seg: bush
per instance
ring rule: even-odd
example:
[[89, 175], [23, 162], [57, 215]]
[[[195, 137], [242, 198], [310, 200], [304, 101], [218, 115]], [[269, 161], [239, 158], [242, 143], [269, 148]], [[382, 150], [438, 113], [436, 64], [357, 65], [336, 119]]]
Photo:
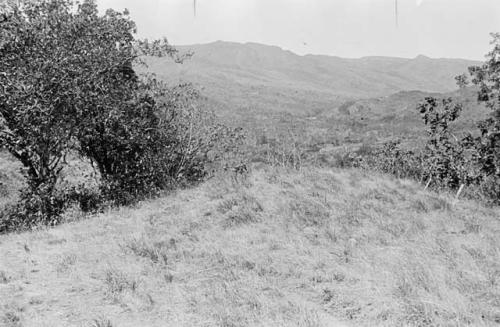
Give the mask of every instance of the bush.
[[66, 208], [75, 203], [82, 212], [94, 212], [102, 208], [105, 202], [101, 193], [94, 189], [87, 188], [84, 184], [61, 189], [51, 192], [45, 191], [42, 187], [34, 192], [28, 188], [21, 191], [19, 202], [7, 206], [0, 211], [0, 233], [31, 228], [40, 225], [55, 225], [59, 223], [63, 212]]
[[479, 190], [479, 194], [483, 196], [489, 202], [496, 205], [500, 205], [500, 178], [493, 176], [489, 176], [480, 182], [478, 189]]
[[385, 143], [380, 147], [376, 148], [369, 152], [363, 154], [357, 153], [357, 162], [354, 166], [365, 168], [375, 168], [385, 173], [392, 174], [400, 178], [408, 178], [421, 179], [425, 178], [423, 169], [424, 161], [423, 154], [419, 152], [415, 152], [411, 150], [405, 149], [401, 146], [401, 140], [396, 140]]
[[41, 224], [56, 225], [59, 221], [60, 215], [63, 211], [65, 204], [65, 199], [61, 195], [54, 192], [45, 190], [46, 186], [42, 184], [37, 190], [25, 189], [21, 192], [20, 199], [16, 204], [8, 205], [0, 214], [0, 232], [5, 232], [20, 229], [24, 229]]
[[269, 137], [264, 134], [258, 136], [255, 147], [253, 149], [252, 160], [255, 162], [263, 162], [271, 166], [286, 167], [295, 169], [299, 169], [305, 165], [307, 158], [307, 146], [302, 136], [291, 128], [283, 131], [277, 131], [273, 138]]
[[[436, 187], [454, 189], [467, 185], [475, 191], [469, 192], [469, 196], [485, 198], [489, 201], [500, 205], [500, 101], [500, 68], [500, 33], [493, 33], [493, 50], [487, 54], [487, 61], [481, 66], [469, 67], [469, 74], [472, 78], [472, 83], [478, 87], [477, 99], [492, 111], [490, 117], [478, 123], [479, 137], [468, 134], [458, 137], [452, 134], [450, 126], [459, 116], [463, 106], [448, 99], [438, 99], [431, 97], [427, 98], [417, 107], [428, 130], [425, 146], [416, 152], [400, 149], [398, 141], [385, 144], [379, 151], [363, 156], [351, 155], [345, 161], [349, 164], [377, 169], [403, 177], [409, 177], [421, 180], [428, 179], [427, 186], [431, 183]], [[457, 84], [462, 88], [468, 85], [467, 75], [463, 74], [456, 77]]]
[[[417, 108], [428, 128], [424, 146], [413, 151], [402, 147], [400, 140], [388, 142], [375, 151], [363, 153], [357, 153], [348, 158], [347, 162], [352, 166], [374, 169], [400, 177], [417, 179], [421, 182], [426, 181], [426, 188], [430, 185], [436, 188], [451, 189], [456, 190], [463, 186], [470, 186], [489, 201], [487, 202], [500, 203], [500, 188], [498, 184], [500, 179], [495, 173], [495, 155], [497, 151], [491, 141], [491, 136], [474, 137], [470, 134], [458, 137], [450, 132], [452, 125], [458, 117], [462, 108], [461, 104], [454, 104], [451, 99], [439, 99], [428, 97]], [[469, 192], [469, 196], [478, 196]]]
[[401, 140], [395, 140], [385, 143], [377, 149], [370, 151], [357, 151], [351, 161], [351, 166], [373, 169], [392, 174], [400, 178], [411, 178], [426, 183], [426, 187], [431, 185], [436, 188], [451, 189], [457, 189], [462, 185], [479, 185], [485, 177], [481, 174], [479, 159], [481, 157], [477, 139], [468, 134], [459, 138], [451, 133], [451, 126], [459, 116], [462, 106], [454, 103], [450, 98], [439, 100], [435, 98], [429, 97], [418, 105], [417, 109], [422, 116], [423, 121], [427, 128], [427, 136], [422, 147], [415, 149], [406, 149], [402, 144]]

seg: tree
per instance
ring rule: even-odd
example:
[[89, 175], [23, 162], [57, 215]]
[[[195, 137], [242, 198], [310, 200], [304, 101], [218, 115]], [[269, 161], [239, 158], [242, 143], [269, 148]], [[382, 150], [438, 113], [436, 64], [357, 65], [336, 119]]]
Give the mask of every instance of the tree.
[[183, 60], [165, 39], [152, 42], [134, 40], [136, 28], [127, 11], [120, 13], [109, 9], [104, 15], [99, 15], [95, 1], [89, 0], [74, 5], [70, 0], [45, 0], [40, 1], [28, 1], [21, 4], [12, 3], [0, 12], [0, 144], [23, 164], [28, 183], [28, 189], [24, 194], [25, 205], [29, 201], [40, 219], [48, 219], [60, 213], [62, 202], [56, 199], [55, 187], [68, 152], [75, 149], [95, 162], [104, 178], [131, 170], [131, 161], [139, 162], [147, 143], [143, 140], [151, 140], [154, 136], [157, 118], [154, 113], [157, 105], [147, 82], [141, 82], [131, 67], [140, 62], [143, 55], [171, 56], [178, 60]]
[[491, 109], [491, 116], [479, 124], [481, 135], [479, 150], [481, 154], [481, 165], [484, 173], [488, 175], [495, 176], [500, 182], [500, 33], [492, 33], [492, 42], [493, 48], [487, 55], [487, 61], [481, 66], [477, 66], [469, 67], [469, 72], [472, 78], [471, 83], [479, 87], [478, 96], [478, 101], [486, 104], [487, 107]]
[[52, 209], [54, 189], [70, 142], [76, 131], [78, 111], [77, 103], [83, 94], [79, 93], [80, 76], [82, 72], [77, 62], [80, 58], [70, 51], [79, 39], [71, 36], [76, 27], [76, 17], [82, 20], [80, 9], [77, 15], [71, 15], [69, 2], [53, 1], [52, 2], [28, 3], [22, 6], [12, 5], [9, 10], [2, 13], [0, 20], [0, 114], [1, 119], [0, 132], [0, 144], [6, 147], [24, 166], [29, 188], [31, 194], [44, 195], [45, 199], [39, 209], [42, 216], [51, 216], [55, 214]]
[[[479, 122], [480, 137], [474, 137], [470, 133], [459, 139], [450, 133], [448, 125], [457, 119], [462, 109], [462, 104], [453, 104], [450, 98], [439, 101], [434, 98], [427, 98], [418, 107], [426, 124], [430, 127], [427, 148], [430, 155], [426, 162], [431, 165], [428, 169], [437, 180], [444, 181], [446, 186], [454, 188], [461, 184], [474, 184], [480, 187], [484, 195], [496, 202], [500, 201], [500, 33], [492, 33], [492, 42], [493, 48], [487, 55], [487, 60], [483, 65], [469, 67], [469, 73], [472, 84], [478, 87], [477, 100], [492, 110], [489, 118]], [[469, 85], [468, 77], [465, 73], [455, 78], [459, 87], [463, 88]]]

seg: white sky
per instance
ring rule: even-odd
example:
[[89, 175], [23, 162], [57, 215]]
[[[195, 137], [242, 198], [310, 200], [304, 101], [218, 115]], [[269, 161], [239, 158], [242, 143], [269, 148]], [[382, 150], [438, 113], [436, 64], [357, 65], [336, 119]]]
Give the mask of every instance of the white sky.
[[374, 55], [412, 57], [422, 54], [432, 57], [450, 57], [482, 60], [489, 50], [490, 32], [500, 32], [500, 0], [398, 0], [399, 16], [399, 27], [395, 21], [395, 0], [196, 0], [196, 17], [193, 11], [193, 0], [97, 0], [101, 9], [112, 8], [118, 10], [128, 8], [137, 24], [139, 37], [155, 38], [166, 36], [173, 45], [180, 45], [211, 42], [219, 40], [241, 42], [255, 42], [279, 46], [300, 54], [308, 53], [334, 55], [344, 57], [358, 57]]

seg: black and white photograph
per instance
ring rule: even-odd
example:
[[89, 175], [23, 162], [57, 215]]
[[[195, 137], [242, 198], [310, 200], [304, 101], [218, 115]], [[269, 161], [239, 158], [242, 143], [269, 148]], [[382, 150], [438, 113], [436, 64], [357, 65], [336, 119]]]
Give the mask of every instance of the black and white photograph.
[[500, 326], [500, 0], [0, 0], [0, 327], [479, 327]]

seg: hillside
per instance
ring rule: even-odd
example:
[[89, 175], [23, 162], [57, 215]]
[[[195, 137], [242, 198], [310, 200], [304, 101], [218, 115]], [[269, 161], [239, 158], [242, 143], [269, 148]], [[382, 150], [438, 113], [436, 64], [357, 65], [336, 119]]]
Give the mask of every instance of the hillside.
[[244, 180], [227, 177], [213, 178], [196, 188], [181, 190], [157, 199], [144, 202], [133, 208], [117, 208], [81, 221], [77, 212], [66, 214], [67, 222], [57, 227], [0, 236], [0, 326], [108, 326], [120, 327], [131, 326], [398, 326], [463, 325], [492, 326], [500, 322], [500, 260], [498, 242], [500, 235], [500, 212], [471, 201], [456, 201], [451, 196], [423, 191], [422, 187], [414, 182], [353, 170], [308, 169], [300, 172], [261, 167]]
[[477, 103], [477, 90], [473, 87], [452, 92], [442, 93], [415, 91], [401, 91], [387, 96], [354, 100], [348, 100], [333, 109], [322, 112], [317, 116], [317, 120], [325, 125], [340, 125], [357, 131], [360, 136], [367, 133], [381, 139], [390, 138], [394, 136], [408, 138], [425, 135], [424, 125], [416, 106], [427, 97], [446, 98], [452, 98], [455, 102], [464, 105], [459, 120], [451, 126], [457, 133], [466, 132], [478, 133], [477, 121], [487, 118], [491, 111], [482, 104]]
[[303, 114], [326, 110], [336, 106], [346, 99], [380, 97], [401, 91], [418, 90], [428, 92], [449, 92], [456, 89], [455, 76], [466, 71], [468, 66], [479, 64], [477, 62], [458, 59], [432, 59], [421, 55], [413, 59], [382, 57], [368, 57], [356, 59], [348, 59], [330, 56], [309, 55], [300, 56], [275, 46], [269, 46], [252, 43], [243, 44], [220, 41], [208, 44], [177, 47], [181, 52], [194, 51], [194, 56], [181, 65], [173, 63], [170, 59], [149, 59], [150, 70], [169, 81], [188, 81], [203, 88], [205, 94], [213, 103], [213, 107], [230, 115], [237, 111], [250, 111], [254, 114], [282, 111]]

